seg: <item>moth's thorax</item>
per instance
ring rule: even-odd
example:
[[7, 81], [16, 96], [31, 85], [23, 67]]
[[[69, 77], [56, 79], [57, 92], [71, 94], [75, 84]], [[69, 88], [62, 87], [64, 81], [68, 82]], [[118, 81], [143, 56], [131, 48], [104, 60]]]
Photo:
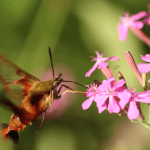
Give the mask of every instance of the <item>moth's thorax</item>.
[[53, 84], [54, 83], [56, 79], [54, 78], [51, 79], [47, 81], [40, 81], [36, 83], [31, 87], [30, 92], [34, 92], [37, 93], [35, 92], [41, 93], [45, 93], [50, 92], [53, 88], [54, 87]]
[[30, 89], [30, 92], [37, 93], [35, 92], [41, 93], [45, 93], [49, 92], [62, 82], [63, 79], [61, 78], [52, 78], [52, 79], [45, 81], [41, 81], [37, 82], [34, 84], [33, 85]]

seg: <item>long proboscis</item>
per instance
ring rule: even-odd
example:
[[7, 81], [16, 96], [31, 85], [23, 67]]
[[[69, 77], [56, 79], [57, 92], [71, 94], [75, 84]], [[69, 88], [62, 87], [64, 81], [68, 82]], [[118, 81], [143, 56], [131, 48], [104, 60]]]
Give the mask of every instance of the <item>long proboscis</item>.
[[49, 51], [49, 52], [51, 63], [53, 75], [53, 79], [54, 77], [54, 70], [52, 58], [52, 55], [50, 47], [48, 47]]
[[64, 82], [69, 82], [77, 84], [83, 87], [87, 88], [87, 87], [79, 83], [72, 81], [61, 81]]

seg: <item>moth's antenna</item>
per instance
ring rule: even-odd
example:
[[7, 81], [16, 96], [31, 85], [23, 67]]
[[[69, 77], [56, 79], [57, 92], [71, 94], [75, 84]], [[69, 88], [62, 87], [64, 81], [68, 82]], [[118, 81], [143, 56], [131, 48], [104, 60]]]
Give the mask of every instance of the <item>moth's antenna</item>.
[[77, 84], [86, 88], [87, 88], [87, 87], [83, 85], [73, 81], [64, 81], [64, 80], [61, 82], [69, 82]]
[[49, 52], [51, 63], [53, 75], [53, 79], [54, 77], [54, 70], [53, 66], [52, 55], [50, 47], [48, 47], [49, 51]]

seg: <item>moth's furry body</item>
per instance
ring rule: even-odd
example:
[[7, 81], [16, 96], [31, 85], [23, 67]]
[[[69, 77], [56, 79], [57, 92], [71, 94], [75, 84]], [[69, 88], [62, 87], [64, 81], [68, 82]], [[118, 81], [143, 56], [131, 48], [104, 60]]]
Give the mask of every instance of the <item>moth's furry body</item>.
[[[44, 111], [45, 113], [47, 109], [51, 104], [52, 106], [54, 98], [57, 99], [61, 97], [62, 96], [58, 96], [58, 92], [57, 92], [56, 88], [63, 80], [60, 76], [57, 78], [53, 78], [47, 81], [40, 81], [40, 80], [24, 71], [8, 60], [2, 56], [0, 54], [0, 81], [4, 84], [4, 88], [8, 95], [15, 100], [20, 100], [20, 103], [18, 107], [14, 106], [11, 102], [8, 104], [4, 101], [1, 102], [9, 106], [14, 112], [15, 113], [11, 116], [9, 124], [2, 124], [2, 129], [0, 132], [5, 140], [9, 137], [12, 138], [15, 143], [18, 143], [19, 138], [18, 133], [19, 130], [23, 130], [27, 125], [32, 123], [35, 120], [41, 116]], [[15, 74], [15, 79], [12, 78], [14, 77], [10, 75], [12, 74], [7, 74], [7, 70], [9, 72], [10, 70]], [[12, 87], [16, 87], [16, 85], [17, 85], [21, 86], [17, 89], [13, 89]], [[18, 89], [18, 93], [16, 92]]]

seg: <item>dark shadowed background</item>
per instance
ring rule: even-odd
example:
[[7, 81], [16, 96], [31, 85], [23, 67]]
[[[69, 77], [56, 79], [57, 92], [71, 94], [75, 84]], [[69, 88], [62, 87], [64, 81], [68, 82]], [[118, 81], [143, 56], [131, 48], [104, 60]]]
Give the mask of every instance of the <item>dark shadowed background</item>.
[[[42, 80], [48, 79], [52, 77], [50, 61], [48, 50], [49, 45], [52, 50], [53, 60], [56, 76], [61, 72], [66, 80], [72, 80], [80, 83], [84, 85], [92, 84], [95, 79], [100, 80], [105, 79], [100, 70], [96, 70], [90, 77], [85, 77], [85, 74], [93, 65], [89, 56], [96, 56], [95, 51], [97, 50], [101, 53], [106, 52], [105, 57], [118, 56], [121, 60], [109, 63], [116, 78], [117, 76], [117, 71], [121, 71], [127, 80], [127, 85], [136, 87], [137, 91], [143, 91], [137, 79], [127, 63], [123, 54], [127, 50], [132, 53], [137, 63], [143, 62], [139, 56], [149, 53], [149, 47], [143, 43], [130, 32], [125, 42], [120, 42], [117, 33], [117, 25], [122, 14], [127, 11], [131, 14], [137, 13], [144, 10], [147, 11], [149, 0], [104, 0], [46, 0], [0, 0], [0, 53], [26, 71]], [[150, 139], [149, 130], [138, 124], [134, 124], [129, 121], [125, 115], [121, 117], [116, 114], [110, 114], [106, 111], [99, 115], [95, 102], [88, 110], [82, 110], [81, 103], [88, 98], [81, 95], [71, 94], [67, 94], [63, 99], [57, 100], [63, 103], [54, 103], [53, 113], [49, 122], [45, 121], [42, 127], [38, 133], [36, 132], [40, 125], [41, 119], [33, 122], [32, 126], [28, 125], [24, 131], [19, 132], [20, 138], [20, 144], [17, 148], [9, 140], [4, 142], [0, 136], [0, 150], [81, 150], [85, 149], [88, 150], [95, 149], [105, 150], [112, 149], [110, 150], [126, 149], [139, 150], [150, 149]], [[9, 123], [12, 112], [0, 103], [0, 122], [5, 123]], [[73, 84], [68, 85], [76, 90], [85, 91], [85, 88], [77, 86]], [[147, 105], [141, 105], [145, 115], [149, 112]], [[7, 96], [2, 87], [0, 93], [3, 96]], [[120, 65], [118, 69], [114, 69], [116, 65]], [[148, 28], [144, 30], [150, 33]]]

